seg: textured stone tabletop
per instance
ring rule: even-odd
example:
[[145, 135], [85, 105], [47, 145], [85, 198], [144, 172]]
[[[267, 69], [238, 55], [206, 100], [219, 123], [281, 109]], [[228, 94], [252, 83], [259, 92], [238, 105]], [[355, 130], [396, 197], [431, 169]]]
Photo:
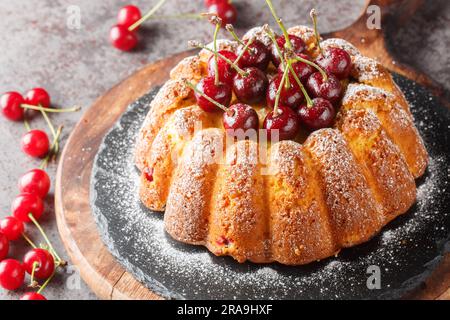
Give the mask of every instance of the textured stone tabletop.
[[[51, 116], [54, 124], [64, 124], [63, 141], [65, 141], [84, 110], [89, 107], [95, 99], [124, 78], [148, 63], [188, 48], [186, 42], [194, 37], [203, 42], [211, 40], [212, 28], [207, 22], [194, 20], [156, 20], [146, 23], [146, 27], [140, 32], [141, 38], [139, 49], [131, 53], [123, 53], [111, 47], [108, 41], [108, 31], [115, 22], [117, 10], [130, 2], [118, 0], [101, 1], [97, 0], [44, 0], [39, 2], [31, 0], [11, 1], [1, 0], [0, 5], [0, 32], [2, 39], [0, 59], [0, 92], [13, 91], [25, 92], [33, 87], [42, 86], [50, 92], [55, 105], [67, 107], [77, 105], [83, 106], [83, 111], [75, 114], [64, 114]], [[450, 61], [448, 51], [450, 47], [450, 2], [446, 0], [431, 1], [404, 27], [391, 36], [397, 59], [422, 70], [446, 88], [450, 90]], [[17, 181], [19, 176], [40, 163], [24, 156], [20, 149], [20, 138], [25, 131], [22, 123], [10, 123], [0, 116], [0, 180], [2, 184], [0, 195], [0, 217], [10, 215], [10, 201], [18, 194]], [[290, 0], [274, 0], [279, 13], [288, 25], [309, 23], [309, 10], [315, 5], [320, 14], [319, 27], [324, 32], [342, 28], [352, 23], [358, 16], [364, 5], [365, 0]], [[62, 271], [44, 292], [48, 299], [96, 299], [94, 295], [78, 276], [73, 268], [69, 268], [66, 275]], [[240, 15], [236, 27], [239, 33], [253, 26], [273, 22], [263, 0], [235, 0]], [[53, 194], [46, 199], [46, 210], [42, 222], [57, 250], [63, 257], [68, 258], [63, 247], [57, 231], [53, 206]], [[157, 13], [163, 15], [203, 11], [203, 1], [169, 0]], [[81, 28], [75, 31], [67, 27], [67, 11], [70, 6], [77, 6], [81, 11]], [[19, 241], [13, 245], [10, 254], [13, 258], [21, 258], [27, 249], [25, 242]], [[141, 0], [131, 2], [145, 11], [154, 5], [156, 1]], [[21, 292], [10, 293], [0, 289], [0, 299], [16, 299]], [[41, 118], [31, 121], [32, 128], [47, 128]], [[30, 225], [28, 232], [33, 239], [41, 239]], [[48, 171], [54, 179], [56, 165], [52, 164]]]

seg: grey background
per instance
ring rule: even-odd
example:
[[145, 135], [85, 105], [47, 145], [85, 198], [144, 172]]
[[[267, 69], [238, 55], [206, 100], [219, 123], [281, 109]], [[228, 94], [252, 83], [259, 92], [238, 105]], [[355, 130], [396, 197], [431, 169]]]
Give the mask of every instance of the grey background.
[[[186, 49], [187, 40], [194, 38], [207, 43], [211, 38], [212, 28], [207, 22], [192, 20], [156, 20], [146, 23], [146, 27], [140, 31], [140, 47], [133, 53], [123, 53], [111, 47], [108, 41], [108, 31], [115, 22], [118, 9], [130, 1], [110, 0], [106, 1], [82, 0], [24, 0], [14, 1], [0, 0], [0, 34], [1, 38], [0, 71], [0, 92], [17, 91], [24, 93], [29, 89], [38, 86], [45, 87], [50, 93], [55, 105], [67, 107], [80, 104], [85, 111], [95, 99], [124, 78], [148, 63]], [[407, 25], [391, 34], [390, 41], [394, 48], [397, 60], [408, 63], [425, 72], [448, 90], [450, 86], [450, 66], [448, 50], [450, 41], [450, 3], [446, 0], [427, 0], [425, 6]], [[20, 138], [25, 131], [22, 123], [11, 123], [0, 117], [0, 217], [10, 215], [10, 202], [18, 193], [17, 180], [20, 175], [39, 164], [36, 160], [29, 159], [20, 151]], [[288, 25], [309, 23], [309, 10], [315, 6], [320, 14], [319, 26], [321, 32], [336, 30], [351, 24], [358, 16], [364, 5], [365, 0], [300, 0], [274, 0], [278, 11]], [[82, 281], [78, 283], [76, 275], [60, 274], [44, 292], [48, 299], [95, 299], [94, 295]], [[238, 33], [242, 34], [248, 28], [268, 22], [273, 22], [263, 0], [235, 0], [239, 12]], [[53, 206], [53, 195], [46, 199], [46, 212], [41, 221], [61, 256], [67, 257], [57, 231]], [[204, 11], [202, 0], [169, 0], [157, 13], [161, 15]], [[63, 138], [64, 142], [83, 112], [51, 116], [54, 124], [64, 124]], [[71, 4], [81, 8], [81, 30], [71, 30], [66, 26], [67, 9]], [[28, 248], [22, 240], [13, 244], [10, 255], [16, 258], [21, 258]], [[132, 1], [144, 12], [154, 5], [157, 1]], [[16, 299], [22, 291], [11, 293], [0, 289], [0, 299]], [[32, 120], [32, 128], [47, 128], [41, 118]], [[28, 227], [28, 234], [38, 242], [40, 238], [33, 227]], [[52, 164], [48, 171], [54, 177], [56, 165]]]

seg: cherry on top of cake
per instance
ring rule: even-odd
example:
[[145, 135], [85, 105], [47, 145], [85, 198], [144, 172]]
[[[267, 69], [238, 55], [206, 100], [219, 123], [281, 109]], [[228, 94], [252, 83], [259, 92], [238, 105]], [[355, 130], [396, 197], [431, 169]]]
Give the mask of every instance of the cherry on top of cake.
[[[321, 48], [320, 36], [317, 30], [317, 18], [315, 10], [310, 11], [314, 26], [315, 44], [312, 49], [299, 37], [288, 33], [282, 21], [277, 15], [270, 0], [266, 0], [271, 12], [282, 31], [282, 35], [277, 35], [266, 25], [261, 29], [270, 41], [261, 41], [255, 36], [241, 40], [236, 34], [232, 25], [228, 24], [226, 28], [238, 45], [236, 50], [218, 50], [217, 36], [222, 24], [221, 19], [215, 16], [210, 17], [210, 21], [215, 25], [212, 48], [195, 41], [188, 42], [192, 47], [201, 48], [212, 53], [207, 63], [206, 74], [196, 85], [187, 81], [185, 82], [194, 92], [198, 106], [207, 112], [214, 113], [223, 111], [222, 121], [227, 133], [233, 135], [233, 130], [244, 130], [264, 128], [269, 138], [275, 129], [280, 140], [295, 139], [301, 128], [311, 131], [332, 126], [344, 91], [344, 86], [348, 83], [352, 64], [351, 57], [346, 50], [334, 47]], [[260, 105], [267, 109], [261, 125], [257, 110]], [[237, 103], [230, 106], [232, 101]]]

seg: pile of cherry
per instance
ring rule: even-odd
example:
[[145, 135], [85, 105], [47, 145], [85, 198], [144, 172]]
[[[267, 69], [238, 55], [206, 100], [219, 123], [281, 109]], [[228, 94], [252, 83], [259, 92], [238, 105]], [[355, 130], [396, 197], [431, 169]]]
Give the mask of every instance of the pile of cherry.
[[[40, 167], [29, 171], [19, 178], [18, 186], [20, 193], [13, 201], [11, 207], [12, 215], [7, 217], [0, 221], [0, 286], [7, 290], [16, 290], [24, 284], [26, 272], [30, 275], [30, 287], [38, 288], [37, 292], [29, 292], [22, 295], [21, 300], [47, 300], [41, 293], [52, 279], [57, 268], [66, 264], [57, 254], [44, 231], [38, 222], [44, 211], [44, 204], [43, 200], [48, 194], [51, 182], [49, 176], [44, 170], [52, 156], [57, 154], [58, 139], [62, 126], [56, 132], [48, 117], [46, 112], [66, 112], [75, 111], [79, 108], [71, 109], [57, 109], [51, 108], [50, 97], [46, 90], [38, 87], [26, 93], [25, 97], [16, 92], [10, 92], [3, 94], [0, 98], [0, 105], [2, 113], [6, 119], [13, 121], [23, 120], [28, 130], [22, 138], [22, 149], [29, 156], [40, 158], [45, 157]], [[40, 111], [48, 123], [53, 135], [53, 143], [51, 144], [46, 133], [41, 130], [31, 130], [25, 116], [27, 111], [32, 112]], [[32, 248], [25, 255], [21, 261], [13, 259], [7, 259], [11, 242], [19, 241], [22, 237]], [[25, 233], [25, 224], [34, 224], [40, 232], [45, 240], [45, 244], [38, 248]], [[37, 280], [41, 280], [45, 282], [40, 286]]]
[[[269, 138], [276, 133], [281, 140], [294, 139], [303, 125], [310, 131], [331, 126], [335, 118], [337, 105], [341, 98], [343, 91], [342, 81], [349, 76], [351, 68], [351, 58], [345, 50], [338, 48], [329, 48], [322, 50], [320, 46], [320, 37], [317, 31], [315, 10], [311, 14], [315, 27], [316, 43], [319, 53], [315, 61], [306, 53], [306, 45], [300, 37], [288, 34], [281, 20], [277, 16], [270, 0], [266, 0], [278, 24], [283, 32], [282, 36], [276, 36], [266, 24], [264, 30], [273, 41], [269, 47], [256, 39], [241, 40], [236, 36], [231, 25], [225, 26], [239, 44], [237, 51], [216, 50], [216, 35], [222, 21], [217, 18], [211, 19], [217, 25], [212, 49], [195, 41], [190, 42], [191, 46], [211, 51], [212, 55], [208, 63], [208, 74], [195, 85], [186, 82], [195, 92], [197, 103], [202, 109], [208, 112], [224, 111], [223, 124], [229, 135], [238, 129], [246, 130], [253, 129], [257, 130], [260, 126], [257, 113], [251, 105], [265, 102], [273, 110], [267, 114], [262, 126], [266, 130]], [[269, 80], [267, 71], [271, 62], [277, 69], [275, 75]], [[233, 91], [240, 103], [230, 105]]]
[[[135, 48], [138, 43], [137, 31], [142, 23], [152, 17], [155, 12], [163, 5], [166, 0], [161, 0], [144, 16], [142, 16], [140, 9], [133, 5], [127, 5], [119, 10], [117, 18], [117, 24], [110, 29], [109, 39], [112, 45], [118, 49], [124, 51], [129, 51]], [[235, 22], [237, 18], [237, 10], [230, 0], [204, 0], [204, 5], [208, 10], [207, 14], [217, 16], [226, 24]], [[202, 14], [179, 14], [173, 18], [201, 18]]]

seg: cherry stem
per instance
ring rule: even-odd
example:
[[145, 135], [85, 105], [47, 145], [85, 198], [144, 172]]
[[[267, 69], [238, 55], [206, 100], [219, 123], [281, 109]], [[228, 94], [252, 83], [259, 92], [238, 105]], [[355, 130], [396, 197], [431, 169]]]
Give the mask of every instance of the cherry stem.
[[251, 54], [255, 53], [254, 52], [253, 50], [249, 49], [249, 46], [244, 43], [237, 35], [234, 30], [234, 28], [232, 24], [227, 24], [225, 28], [233, 37], [238, 43], [244, 47], [243, 52], [247, 51]]
[[317, 26], [317, 13], [315, 9], [313, 8], [310, 13], [311, 18], [313, 21], [315, 36], [317, 45], [321, 54], [323, 54], [323, 53], [322, 49], [320, 45], [320, 37]]
[[278, 109], [279, 101], [281, 95], [281, 91], [284, 84], [285, 84], [287, 77], [288, 79], [289, 68], [286, 66], [284, 70], [283, 75], [281, 79], [280, 84], [277, 90], [275, 100], [274, 109], [273, 111], [275, 115], [278, 113]]
[[271, 0], [266, 0], [267, 5], [268, 5], [271, 12], [274, 18], [282, 31], [286, 41], [285, 42], [285, 46], [290, 49], [292, 49], [292, 44], [290, 40], [289, 35], [282, 21], [277, 15], [272, 2]]
[[31, 131], [31, 127], [29, 123], [27, 118], [27, 114], [26, 111], [28, 110], [24, 110], [24, 117], [23, 121], [25, 128], [27, 131]]
[[[238, 63], [244, 54], [249, 48], [249, 47], [253, 42], [255, 39], [256, 38], [251, 38], [248, 42], [247, 40], [247, 44], [245, 44], [243, 49], [237, 58], [234, 62], [235, 65], [236, 63], [236, 67]], [[251, 49], [249, 52], [252, 54], [253, 54]]]
[[295, 72], [295, 71], [292, 66], [292, 61], [293, 60], [289, 59], [287, 61], [288, 68], [286, 69], [290, 70], [290, 71], [293, 76], [295, 80], [299, 86], [307, 102], [307, 107], [310, 108], [313, 106], [313, 103], [306, 90]]
[[39, 294], [44, 290], [54, 277], [56, 273], [56, 268], [55, 270], [51, 276], [47, 279], [39, 289], [37, 292]]
[[303, 58], [299, 56], [296, 56], [295, 55], [294, 60], [302, 62], [311, 66], [318, 70], [321, 74], [322, 76], [324, 81], [327, 82], [328, 78], [328, 76], [326, 72], [320, 67], [317, 64], [313, 62]]
[[215, 84], [216, 86], [219, 84], [219, 80], [218, 61], [217, 42], [217, 36], [219, 31], [221, 27], [221, 19], [215, 16], [211, 18], [212, 22], [216, 23], [215, 24], [215, 29], [213, 37], [213, 44], [215, 60]]
[[40, 169], [44, 169], [47, 165], [51, 157], [54, 155], [56, 156], [59, 150], [59, 143], [58, 141], [62, 131], [63, 126], [59, 126], [56, 132], [56, 136], [55, 136], [53, 141], [49, 152], [42, 162], [40, 166]]
[[166, 0], [160, 0], [149, 12], [136, 22], [128, 28], [129, 31], [133, 31], [144, 22], [148, 19], [163, 5]]
[[207, 100], [212, 103], [225, 112], [229, 113], [229, 109], [227, 108], [223, 105], [211, 98], [204, 93], [197, 89], [195, 85], [190, 82], [186, 80], [185, 79], [185, 83], [193, 90]]
[[53, 138], [57, 137], [56, 136], [56, 133], [55, 129], [48, 116], [46, 112], [42, 110], [40, 110], [40, 111], [44, 118], [52, 134]]
[[51, 243], [43, 229], [36, 219], [34, 217], [32, 213], [29, 213], [28, 215], [29, 219], [33, 222], [45, 240], [51, 252], [54, 256], [56, 258], [56, 262], [59, 263], [63, 261], [59, 256], [53, 247]]
[[37, 248], [37, 247], [31, 239], [24, 233], [22, 233], [22, 236], [26, 241], [33, 249]]
[[34, 263], [33, 261], [32, 270], [30, 282], [30, 287], [33, 287], [35, 282], [34, 278], [35, 270], [38, 266], [39, 264], [36, 260]]
[[75, 112], [80, 110], [82, 108], [78, 106], [72, 108], [62, 109], [58, 109], [46, 108], [38, 106], [31, 105], [25, 104], [21, 104], [21, 107], [25, 109], [29, 109], [39, 111], [43, 111], [53, 113], [54, 113]]
[[[280, 59], [280, 62], [282, 69], [285, 69], [286, 65], [285, 57], [283, 55], [281, 51], [280, 47], [279, 47], [274, 34], [268, 25], [267, 24], [263, 26], [263, 28], [268, 35], [275, 47], [278, 55]], [[289, 88], [290, 86], [290, 82], [288, 77], [285, 84], [286, 88]]]
[[[236, 64], [239, 58], [234, 62], [227, 58], [223, 55], [216, 51], [206, 46], [201, 44], [196, 41], [189, 41], [189, 45], [193, 47], [198, 48], [204, 49], [216, 55], [227, 63], [234, 69], [242, 76], [244, 77], [248, 76], [248, 72], [246, 72], [242, 69]], [[219, 68], [218, 67], [217, 62], [215, 67]], [[215, 73], [218, 74], [218, 72]]]

